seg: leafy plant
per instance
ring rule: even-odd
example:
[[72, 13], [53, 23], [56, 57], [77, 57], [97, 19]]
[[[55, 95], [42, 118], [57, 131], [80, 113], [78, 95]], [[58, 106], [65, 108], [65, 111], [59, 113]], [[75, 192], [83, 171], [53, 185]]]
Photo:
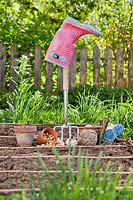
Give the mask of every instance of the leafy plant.
[[129, 92], [127, 91], [126, 90], [127, 94], [127, 99], [125, 102], [122, 97], [120, 102], [116, 102], [115, 100], [109, 101], [108, 100], [108, 105], [109, 109], [108, 109], [110, 121], [114, 124], [116, 124], [120, 123], [124, 125], [126, 134], [127, 135], [131, 137], [133, 136], [133, 131], [132, 133], [133, 125], [133, 99]]
[[9, 100], [8, 98], [7, 103], [9, 106], [8, 110], [7, 108], [6, 111], [8, 121], [16, 123], [25, 123], [29, 121], [31, 123], [35, 123], [40, 115], [43, 107], [43, 99], [41, 93], [38, 91], [32, 92], [32, 87], [33, 85], [29, 76], [28, 66], [27, 61], [28, 63], [28, 59], [26, 56], [22, 56], [19, 62], [20, 62], [20, 67], [19, 65], [16, 69], [15, 67], [16, 77], [17, 78], [12, 79], [13, 82], [15, 86], [15, 90], [9, 95]]
[[104, 102], [99, 99], [98, 96], [98, 92], [97, 95], [90, 95], [89, 90], [87, 95], [85, 92], [85, 91], [83, 92], [78, 94], [78, 96], [76, 96], [76, 106], [71, 106], [69, 107], [70, 113], [70, 118], [73, 123], [76, 119], [76, 123], [91, 123], [89, 124], [99, 123], [100, 120], [106, 116], [107, 116], [108, 112], [105, 106], [104, 107]]

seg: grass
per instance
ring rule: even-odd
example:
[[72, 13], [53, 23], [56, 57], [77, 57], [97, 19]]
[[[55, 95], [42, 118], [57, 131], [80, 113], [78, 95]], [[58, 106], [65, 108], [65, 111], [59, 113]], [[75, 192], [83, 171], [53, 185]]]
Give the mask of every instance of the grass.
[[[131, 172], [128, 176], [121, 190], [116, 190], [116, 188], [119, 184], [121, 177], [119, 173], [113, 175], [108, 173], [111, 171], [111, 167], [109, 161], [104, 170], [104, 174], [97, 174], [97, 172], [102, 167], [99, 165], [99, 161], [102, 154], [99, 154], [99, 157], [94, 164], [92, 160], [85, 159], [87, 160], [81, 160], [81, 152], [79, 152], [77, 163], [77, 169], [78, 173], [75, 177], [74, 168], [74, 164], [72, 160], [68, 159], [67, 167], [64, 165], [57, 154], [56, 150], [54, 150], [54, 153], [58, 162], [57, 166], [57, 170], [61, 171], [60, 175], [57, 173], [54, 178], [51, 178], [47, 167], [40, 157], [39, 159], [44, 168], [44, 171], [47, 172], [45, 176], [38, 177], [40, 187], [40, 191], [38, 193], [34, 192], [34, 181], [31, 182], [31, 189], [32, 189], [27, 198], [24, 192], [20, 194], [14, 194], [10, 196], [4, 197], [0, 197], [0, 200], [57, 200], [93, 200], [109, 200], [107, 199], [116, 200], [132, 200], [133, 191], [132, 191], [127, 188], [133, 185], [133, 181], [132, 179], [133, 173]], [[69, 171], [66, 173], [66, 169]]]
[[88, 90], [88, 92], [89, 93], [85, 94], [85, 90], [83, 93], [79, 93], [77, 97], [76, 95], [75, 102], [76, 100], [76, 106], [74, 107], [70, 105], [69, 108], [70, 114], [70, 118], [73, 123], [75, 121], [80, 124], [84, 123], [88, 123], [92, 124], [99, 123], [101, 119], [105, 118], [106, 117], [108, 112], [106, 108], [106, 106], [104, 106], [104, 102], [99, 99], [97, 95], [91, 95]]

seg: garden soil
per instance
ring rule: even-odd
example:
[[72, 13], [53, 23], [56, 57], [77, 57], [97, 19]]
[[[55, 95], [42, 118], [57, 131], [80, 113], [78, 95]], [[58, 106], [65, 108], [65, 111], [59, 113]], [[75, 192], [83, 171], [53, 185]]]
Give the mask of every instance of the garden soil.
[[[39, 176], [44, 180], [48, 179], [46, 172], [44, 168], [46, 165], [50, 173], [50, 178], [54, 178], [56, 173], [60, 173], [59, 162], [61, 161], [66, 167], [67, 172], [67, 163], [69, 158], [72, 162], [73, 169], [75, 173], [78, 173], [77, 162], [78, 162], [79, 152], [84, 162], [87, 158], [89, 163], [90, 160], [94, 161], [89, 171], [93, 171], [96, 161], [99, 165], [98, 173], [104, 173], [105, 168], [108, 162], [110, 162], [110, 173], [116, 174], [114, 173], [121, 172], [121, 177], [120, 186], [123, 184], [127, 177], [133, 166], [133, 141], [128, 139], [118, 140], [112, 143], [107, 143], [100, 145], [83, 146], [79, 145], [69, 148], [60, 144], [55, 146], [51, 145], [37, 145], [37, 136], [44, 128], [48, 127], [52, 127], [54, 125], [37, 125], [37, 132], [34, 137], [33, 141], [33, 145], [30, 147], [19, 147], [17, 144], [16, 137], [14, 131], [14, 124], [1, 124], [0, 127], [0, 194], [7, 194], [12, 191], [26, 189], [30, 189], [31, 184], [34, 185], [34, 188], [39, 188]], [[60, 161], [56, 158], [55, 150], [59, 157]]]

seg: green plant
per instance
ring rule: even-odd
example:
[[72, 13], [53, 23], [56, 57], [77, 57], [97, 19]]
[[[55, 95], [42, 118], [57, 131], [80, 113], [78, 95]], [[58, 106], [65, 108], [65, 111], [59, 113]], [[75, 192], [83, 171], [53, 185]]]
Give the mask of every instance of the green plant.
[[41, 93], [38, 91], [32, 92], [32, 88], [33, 84], [31, 83], [31, 79], [29, 76], [28, 63], [27, 65], [28, 59], [27, 57], [23, 55], [20, 60], [20, 64], [19, 66], [15, 68], [16, 78], [12, 78], [12, 82], [13, 82], [15, 86], [15, 90], [10, 94], [8, 99], [7, 102], [9, 108], [7, 108], [5, 112], [6, 118], [9, 122], [20, 123], [25, 123], [29, 121], [30, 123], [34, 123], [38, 121], [39, 116], [41, 115], [41, 111], [43, 108], [44, 103], [43, 100]]
[[99, 123], [100, 120], [106, 116], [107, 116], [108, 112], [108, 111], [105, 105], [104, 107], [104, 102], [99, 99], [98, 96], [98, 92], [96, 95], [92, 95], [88, 92], [87, 95], [84, 90], [83, 92], [78, 94], [76, 97], [76, 106], [69, 106], [70, 116], [71, 121], [73, 122], [75, 121], [77, 123], [91, 123], [89, 124]]
[[58, 123], [56, 124], [60, 123], [63, 123], [64, 121], [63, 112], [64, 114], [63, 101], [62, 103], [59, 97], [60, 96], [56, 96], [53, 95], [45, 97], [44, 103], [45, 102], [43, 111], [41, 112], [40, 121], [44, 123], [44, 122], [47, 123], [55, 123], [53, 124]]
[[113, 99], [109, 101], [108, 102], [108, 109], [110, 121], [114, 124], [118, 124], [120, 123], [124, 125], [125, 129], [125, 136], [132, 137], [133, 135], [133, 131], [132, 133], [133, 127], [133, 99], [129, 92], [127, 91], [126, 90], [127, 94], [127, 98], [125, 102], [122, 97], [119, 102], [117, 102]]
[[[17, 75], [15, 81], [13, 78], [13, 82], [16, 87], [15, 91], [4, 97], [9, 107], [5, 109], [0, 109], [0, 122], [7, 122], [24, 123], [28, 121], [31, 123], [43, 123], [64, 124], [64, 112], [63, 97], [62, 93], [58, 95], [51, 95], [43, 94], [42, 91], [33, 91], [33, 84], [28, 74], [24, 74], [28, 71], [27, 66], [27, 57], [23, 56], [20, 61], [20, 66], [16, 70]], [[68, 107], [68, 122], [78, 124], [99, 124], [100, 120], [106, 117], [110, 118], [109, 119], [109, 123], [114, 124], [120, 123], [124, 125], [124, 137], [133, 137], [133, 108], [133, 98], [132, 91], [125, 90], [121, 91], [117, 90], [118, 91], [112, 90], [109, 94], [109, 91], [102, 88], [97, 89], [91, 88], [83, 88], [78, 92], [73, 94], [75, 99], [73, 101], [71, 92]], [[108, 95], [111, 93], [113, 97]]]

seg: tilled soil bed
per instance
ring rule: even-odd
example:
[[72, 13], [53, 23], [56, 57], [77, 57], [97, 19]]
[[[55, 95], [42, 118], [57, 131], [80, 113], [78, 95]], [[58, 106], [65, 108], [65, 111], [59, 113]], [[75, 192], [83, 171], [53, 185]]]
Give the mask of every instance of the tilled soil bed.
[[32, 147], [18, 147], [14, 131], [12, 124], [3, 125], [3, 123], [0, 127], [0, 194], [7, 194], [11, 192], [22, 190], [22, 188], [26, 189], [26, 190], [30, 189], [31, 179], [37, 191], [39, 186], [38, 177], [46, 178], [46, 174], [42, 162], [43, 160], [47, 166], [52, 178], [55, 176], [55, 173], [61, 173], [58, 167], [59, 160], [57, 160], [54, 152], [54, 148], [58, 154], [60, 159], [65, 166], [67, 172], [67, 165], [68, 159], [72, 160], [73, 164], [73, 169], [75, 173], [78, 173], [77, 168], [77, 163], [79, 151], [81, 151], [81, 157], [85, 160], [93, 160], [93, 164], [91, 168], [92, 172], [96, 161], [100, 158], [99, 165], [100, 167], [98, 173], [104, 173], [105, 166], [110, 160], [110, 173], [114, 174], [118, 172], [121, 174], [121, 178], [120, 185], [121, 186], [130, 172], [133, 166], [133, 145], [132, 141], [127, 140], [99, 145], [91, 146], [82, 146], [78, 145], [74, 147], [69, 148], [66, 146], [51, 146], [41, 145], [43, 146], [37, 144], [37, 137], [40, 131], [46, 127], [51, 125], [37, 125], [37, 132], [34, 138]]

